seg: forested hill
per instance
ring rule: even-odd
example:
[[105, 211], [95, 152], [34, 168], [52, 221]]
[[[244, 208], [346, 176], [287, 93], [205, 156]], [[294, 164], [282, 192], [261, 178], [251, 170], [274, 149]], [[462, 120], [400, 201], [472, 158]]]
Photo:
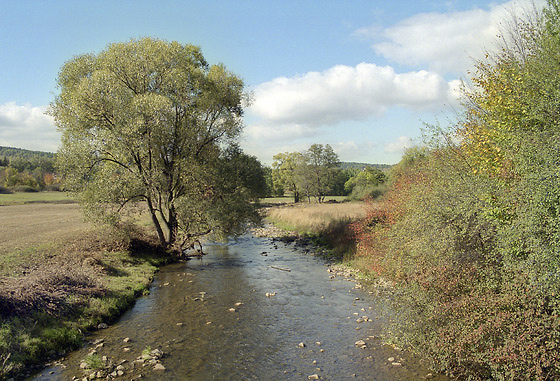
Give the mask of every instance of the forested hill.
[[362, 169], [366, 167], [373, 167], [383, 171], [390, 169], [393, 166], [389, 164], [371, 164], [367, 163], [349, 162], [341, 162], [340, 165], [341, 169]]
[[0, 146], [0, 158], [20, 158], [24, 159], [41, 158], [54, 158], [55, 154], [49, 152], [35, 151], [29, 150], [10, 147], [6, 147]]

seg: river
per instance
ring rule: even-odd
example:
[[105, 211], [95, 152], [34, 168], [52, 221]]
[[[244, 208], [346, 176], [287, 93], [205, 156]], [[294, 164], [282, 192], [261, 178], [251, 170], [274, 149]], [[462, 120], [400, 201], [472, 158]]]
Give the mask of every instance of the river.
[[[416, 380], [428, 378], [443, 380], [448, 378], [434, 374], [413, 357], [381, 342], [379, 336], [384, 323], [376, 297], [357, 287], [355, 282], [330, 272], [327, 263], [293, 245], [247, 235], [226, 245], [214, 244], [205, 246], [207, 254], [202, 258], [167, 266], [158, 273], [147, 296], [142, 297], [113, 325], [92, 334], [88, 345], [69, 354], [66, 358], [35, 376], [34, 380], [65, 380], [80, 379], [94, 372], [81, 369], [80, 364], [94, 349], [97, 357], [114, 366], [109, 371], [122, 375], [116, 379], [133, 380], [142, 375], [142, 380], [304, 380], [310, 379], [347, 380]], [[162, 350], [163, 358], [152, 361], [138, 359], [147, 348]], [[355, 344], [362, 339], [365, 345]]]

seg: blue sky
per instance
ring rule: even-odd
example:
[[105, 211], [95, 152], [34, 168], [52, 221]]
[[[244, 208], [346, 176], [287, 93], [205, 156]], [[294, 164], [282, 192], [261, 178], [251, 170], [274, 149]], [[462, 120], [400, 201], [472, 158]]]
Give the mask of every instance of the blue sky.
[[500, 28], [511, 12], [526, 7], [529, 1], [435, 0], [398, 1], [335, 0], [276, 0], [154, 1], [0, 0], [0, 145], [55, 152], [61, 141], [52, 118], [42, 114], [57, 92], [55, 84], [58, 71], [64, 62], [79, 54], [102, 51], [109, 43], [147, 36], [199, 45], [209, 63], [221, 63], [243, 78], [254, 99], [252, 106], [247, 109], [241, 147], [268, 165], [275, 153], [307, 149], [312, 143], [331, 144], [342, 160], [390, 164], [398, 162], [405, 147], [410, 146], [419, 138], [423, 123], [445, 122], [452, 108], [457, 108], [457, 85], [472, 66], [472, 58], [481, 57], [484, 48], [490, 49]]

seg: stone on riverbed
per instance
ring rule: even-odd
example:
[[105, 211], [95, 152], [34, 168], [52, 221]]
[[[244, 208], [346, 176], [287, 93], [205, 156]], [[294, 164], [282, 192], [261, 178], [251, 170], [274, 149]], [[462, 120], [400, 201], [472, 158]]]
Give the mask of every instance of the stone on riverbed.
[[359, 340], [355, 342], [355, 344], [357, 347], [366, 348], [367, 346], [367, 345], [364, 340]]

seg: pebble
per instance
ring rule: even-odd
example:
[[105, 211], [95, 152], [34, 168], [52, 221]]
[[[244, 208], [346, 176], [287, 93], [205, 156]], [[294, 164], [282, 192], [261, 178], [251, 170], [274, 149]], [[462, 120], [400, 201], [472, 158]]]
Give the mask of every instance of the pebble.
[[306, 347], [305, 343], [301, 342], [298, 344], [299, 349], [300, 348], [305, 348]]
[[123, 340], [124, 343], [128, 343], [130, 340], [130, 338], [128, 337], [124, 339]]
[[96, 327], [99, 329], [104, 329], [108, 328], [108, 325], [105, 323], [101, 323]]
[[229, 311], [232, 312], [236, 312], [236, 309], [234, 308], [230, 308]]
[[355, 345], [362, 348], [366, 348], [367, 346], [367, 345], [364, 340], [359, 340], [355, 342]]
[[155, 371], [164, 371], [167, 369], [161, 364], [159, 363], [155, 365], [153, 369]]
[[317, 380], [319, 379], [319, 375], [317, 374], [312, 374], [314, 375], [310, 375], [309, 374], [308, 379], [313, 379]]

